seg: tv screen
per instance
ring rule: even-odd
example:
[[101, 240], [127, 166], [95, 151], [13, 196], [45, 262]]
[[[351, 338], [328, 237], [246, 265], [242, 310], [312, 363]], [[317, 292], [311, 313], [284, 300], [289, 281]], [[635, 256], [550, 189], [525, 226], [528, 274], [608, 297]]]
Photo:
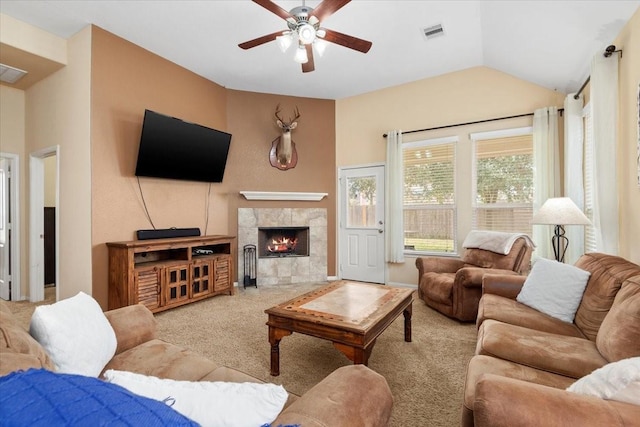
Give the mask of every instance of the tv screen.
[[148, 110], [145, 111], [136, 167], [135, 176], [142, 176], [194, 181], [215, 182], [222, 182], [224, 174], [231, 138], [231, 134]]

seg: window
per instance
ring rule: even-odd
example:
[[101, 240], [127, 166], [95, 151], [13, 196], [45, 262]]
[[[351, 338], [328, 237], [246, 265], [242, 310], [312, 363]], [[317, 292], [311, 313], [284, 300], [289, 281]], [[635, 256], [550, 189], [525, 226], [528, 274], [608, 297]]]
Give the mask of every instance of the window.
[[584, 119], [584, 187], [585, 214], [592, 224], [585, 226], [584, 247], [585, 253], [597, 251], [596, 235], [595, 230], [593, 225], [594, 203], [594, 146], [593, 123], [592, 116], [591, 104], [589, 104], [583, 109]]
[[533, 147], [532, 128], [524, 128], [473, 134], [471, 138], [474, 144], [473, 227], [475, 229], [532, 234], [531, 220], [533, 213]]
[[412, 142], [403, 144], [404, 190], [404, 208], [405, 250], [425, 253], [456, 253], [456, 214], [455, 191], [455, 145], [458, 137], [451, 137]]

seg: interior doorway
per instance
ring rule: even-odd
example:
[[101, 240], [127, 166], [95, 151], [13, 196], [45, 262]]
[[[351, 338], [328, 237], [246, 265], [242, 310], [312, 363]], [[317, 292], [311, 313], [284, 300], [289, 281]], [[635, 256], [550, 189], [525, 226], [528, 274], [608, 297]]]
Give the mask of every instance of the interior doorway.
[[15, 154], [0, 152], [0, 298], [6, 300], [17, 301], [22, 299], [20, 283], [20, 227], [19, 204], [19, 157]]
[[30, 154], [30, 189], [29, 212], [30, 222], [29, 245], [29, 279], [30, 301], [35, 302], [44, 300], [45, 294], [45, 285], [55, 287], [56, 301], [58, 300], [59, 289], [58, 246], [57, 231], [59, 227], [59, 216], [58, 212], [59, 198], [59, 146], [54, 146]]

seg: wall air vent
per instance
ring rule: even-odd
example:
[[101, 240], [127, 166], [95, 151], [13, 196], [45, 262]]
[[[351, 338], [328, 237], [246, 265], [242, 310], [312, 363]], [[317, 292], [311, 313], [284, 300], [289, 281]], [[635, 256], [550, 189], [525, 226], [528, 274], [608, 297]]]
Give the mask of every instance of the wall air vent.
[[4, 64], [0, 64], [0, 81], [7, 83], [13, 84], [17, 82], [22, 77], [27, 74], [27, 72]]
[[444, 32], [442, 24], [439, 24], [427, 27], [426, 27], [422, 29], [423, 35], [424, 35], [426, 39], [430, 39], [444, 35]]

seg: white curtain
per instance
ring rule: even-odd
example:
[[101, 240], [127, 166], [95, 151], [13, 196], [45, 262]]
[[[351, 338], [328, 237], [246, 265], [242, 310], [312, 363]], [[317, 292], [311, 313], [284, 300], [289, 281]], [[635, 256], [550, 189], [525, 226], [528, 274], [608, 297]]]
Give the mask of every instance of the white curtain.
[[[559, 196], [560, 192], [559, 140], [558, 135], [558, 112], [557, 107], [545, 107], [534, 111], [533, 126], [534, 174], [534, 200], [533, 204], [534, 214], [548, 198]], [[553, 258], [553, 253], [551, 243], [553, 232], [552, 226], [546, 225], [534, 225], [532, 238], [536, 246], [533, 258]]]
[[[583, 153], [584, 136], [583, 125], [583, 98], [581, 94], [576, 100], [573, 93], [565, 97], [564, 106], [564, 196], [570, 198], [580, 209], [584, 211]], [[572, 265], [584, 252], [584, 226], [571, 225], [566, 227], [566, 233], [569, 243], [565, 256], [565, 262]]]
[[592, 61], [590, 82], [593, 119], [594, 153], [594, 210], [592, 220], [595, 232], [597, 251], [615, 255], [618, 253], [618, 204], [616, 175], [617, 171], [616, 159], [617, 141], [618, 83], [618, 57], [616, 53], [607, 59], [599, 52]]
[[385, 212], [386, 228], [385, 226], [386, 261], [392, 263], [400, 263], [404, 262], [404, 236], [403, 213], [403, 167], [402, 134], [401, 130], [392, 130], [387, 133], [387, 153], [385, 173]]

